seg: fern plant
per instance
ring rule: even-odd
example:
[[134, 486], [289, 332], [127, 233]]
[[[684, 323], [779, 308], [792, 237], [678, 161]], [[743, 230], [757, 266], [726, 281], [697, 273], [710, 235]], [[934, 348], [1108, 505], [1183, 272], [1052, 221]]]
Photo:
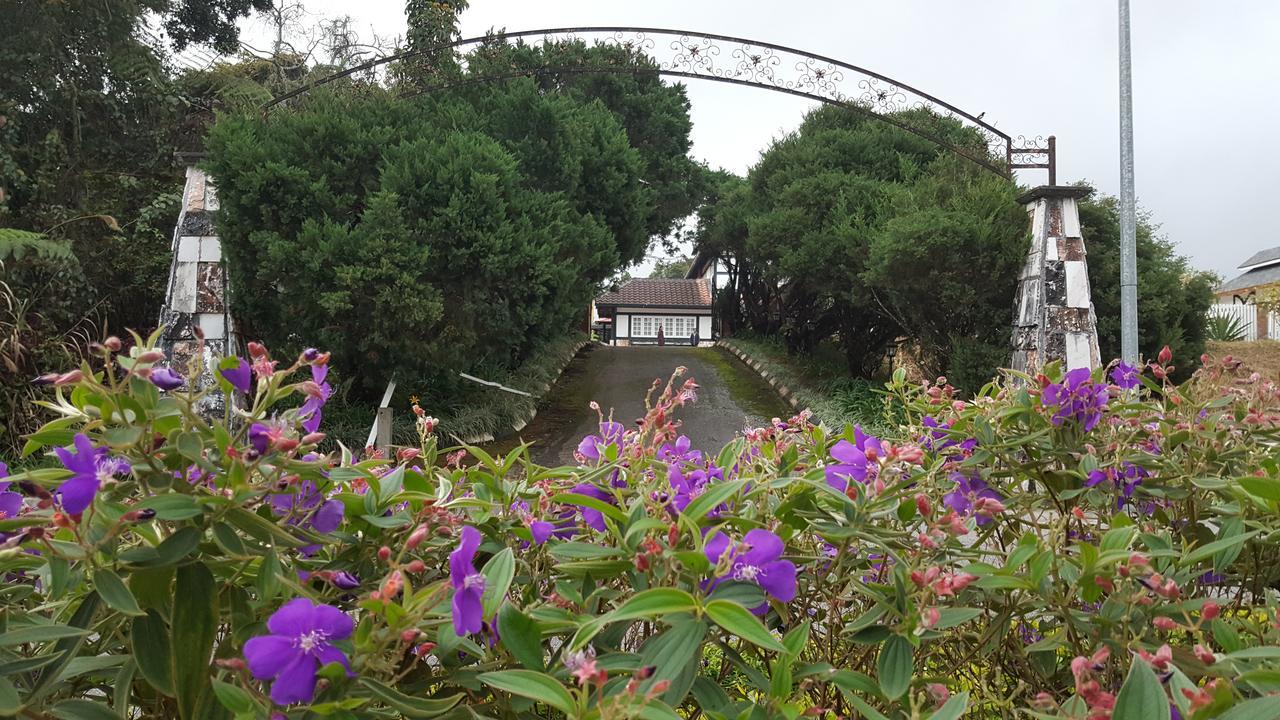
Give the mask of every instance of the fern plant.
[[21, 260], [29, 254], [46, 259], [68, 259], [72, 257], [72, 250], [69, 243], [48, 237], [41, 233], [9, 228], [0, 228], [0, 261]]

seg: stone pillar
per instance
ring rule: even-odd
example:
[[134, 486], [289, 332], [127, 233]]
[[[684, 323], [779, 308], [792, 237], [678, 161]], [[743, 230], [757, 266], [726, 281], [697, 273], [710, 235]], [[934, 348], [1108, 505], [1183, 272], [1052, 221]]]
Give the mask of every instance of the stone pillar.
[[[203, 170], [194, 165], [200, 156], [179, 155], [188, 164], [181, 208], [172, 245], [173, 255], [165, 303], [161, 311], [160, 324], [164, 327], [160, 343], [174, 368], [186, 373], [200, 346], [194, 329], [198, 327], [204, 334], [203, 356], [199, 359], [201, 372], [196, 382], [200, 388], [214, 385], [214, 365], [218, 356], [235, 352], [238, 346], [234, 325], [227, 306], [227, 282], [220, 241], [213, 224], [213, 214], [218, 208], [217, 192]], [[224, 399], [217, 393], [210, 395], [205, 412], [221, 412]]]
[[1089, 193], [1088, 189], [1071, 186], [1043, 186], [1032, 189], [1018, 199], [1027, 209], [1031, 224], [1030, 249], [1018, 283], [1014, 316], [1012, 369], [1034, 375], [1048, 362], [1060, 361], [1067, 370], [1083, 367], [1096, 368], [1101, 364], [1094, 311], [1091, 299], [1085, 247], [1081, 232], [1077, 202]]

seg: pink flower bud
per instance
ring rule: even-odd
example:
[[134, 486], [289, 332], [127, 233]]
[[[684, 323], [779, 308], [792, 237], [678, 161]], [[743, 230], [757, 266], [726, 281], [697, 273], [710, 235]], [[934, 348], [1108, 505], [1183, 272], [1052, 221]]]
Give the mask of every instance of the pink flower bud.
[[165, 359], [165, 354], [161, 351], [157, 349], [151, 349], [140, 354], [137, 359], [140, 363], [153, 363], [161, 361]]
[[1158, 629], [1166, 631], [1171, 631], [1176, 629], [1179, 627], [1178, 623], [1171, 618], [1166, 616], [1159, 616], [1153, 619], [1152, 624]]
[[110, 336], [101, 343], [105, 348], [113, 352], [119, 352], [122, 348], [122, 342], [117, 336]]
[[76, 369], [59, 375], [53, 380], [53, 384], [58, 387], [79, 383], [84, 378], [83, 371]]
[[427, 537], [430, 531], [426, 525], [418, 525], [409, 536], [406, 542], [406, 548], [411, 550], [417, 548]]
[[1201, 612], [1202, 616], [1205, 620], [1212, 620], [1216, 618], [1220, 615], [1220, 607], [1218, 603], [1209, 600], [1203, 607]]
[[922, 610], [921, 622], [921, 626], [927, 628], [931, 628], [937, 625], [941, 618], [940, 610], [935, 607], [929, 607]]
[[321, 432], [313, 432], [315, 433], [310, 433], [304, 436], [301, 441], [303, 445], [315, 445], [320, 443], [327, 437], [325, 433]]
[[1194, 653], [1198, 660], [1207, 665], [1211, 665], [1217, 662], [1216, 655], [1202, 644], [1196, 644], [1194, 647]]
[[406, 570], [412, 573], [422, 573], [426, 568], [425, 563], [419, 559], [415, 559], [406, 566]]
[[922, 493], [915, 496], [915, 501], [917, 509], [921, 516], [928, 518], [932, 515], [932, 508], [929, 497]]
[[1168, 345], [1166, 345], [1158, 352], [1158, 362], [1162, 365], [1167, 365], [1172, 359], [1172, 353]]
[[383, 561], [387, 561], [391, 556], [391, 549], [387, 546], [381, 546], [377, 552], [378, 558]]

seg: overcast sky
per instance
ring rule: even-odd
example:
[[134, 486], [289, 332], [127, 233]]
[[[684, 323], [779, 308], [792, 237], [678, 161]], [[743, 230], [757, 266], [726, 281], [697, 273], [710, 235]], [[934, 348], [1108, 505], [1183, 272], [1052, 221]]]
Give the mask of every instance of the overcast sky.
[[[1059, 183], [1088, 179], [1105, 193], [1119, 193], [1117, 27], [1116, 0], [645, 0], [473, 0], [461, 19], [464, 36], [480, 35], [492, 28], [515, 30], [588, 25], [626, 25], [668, 27], [744, 37], [796, 47], [876, 71], [939, 97], [984, 119], [1010, 135], [1057, 135]], [[1132, 0], [1136, 181], [1139, 202], [1194, 265], [1230, 277], [1247, 255], [1280, 244], [1273, 217], [1280, 181], [1280, 0]], [[691, 80], [694, 155], [714, 166], [745, 173], [771, 139], [795, 128], [813, 103], [779, 93]], [[303, 0], [313, 19], [350, 15], [361, 32], [397, 37], [405, 31], [401, 0]], [[246, 38], [263, 37], [261, 25], [246, 20]], [[1023, 176], [1024, 183], [1045, 183], [1043, 171]]]

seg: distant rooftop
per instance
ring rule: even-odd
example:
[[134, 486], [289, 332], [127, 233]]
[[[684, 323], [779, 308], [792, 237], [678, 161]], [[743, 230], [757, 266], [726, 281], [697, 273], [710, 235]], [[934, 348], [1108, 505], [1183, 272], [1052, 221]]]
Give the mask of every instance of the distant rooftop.
[[1275, 247], [1257, 252], [1237, 267], [1244, 268], [1248, 268], [1263, 265], [1269, 265], [1280, 261], [1280, 247]]
[[638, 278], [627, 281], [618, 290], [602, 294], [596, 301], [596, 305], [652, 307], [702, 308], [711, 307], [710, 282], [705, 279], [670, 279]]

